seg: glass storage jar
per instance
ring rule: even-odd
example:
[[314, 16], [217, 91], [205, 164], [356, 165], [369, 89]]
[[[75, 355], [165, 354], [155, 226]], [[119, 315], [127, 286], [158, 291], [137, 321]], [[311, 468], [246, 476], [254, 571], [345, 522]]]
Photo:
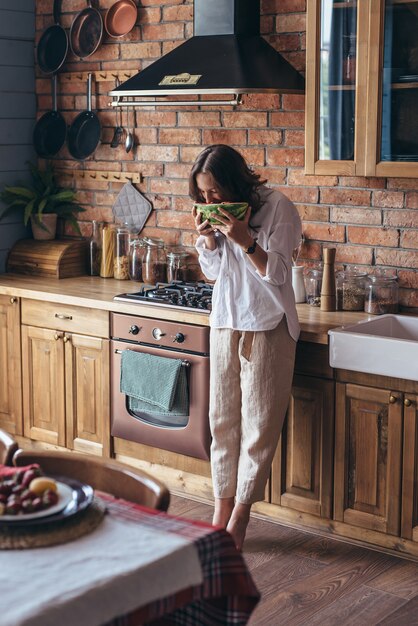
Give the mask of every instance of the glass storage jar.
[[188, 253], [181, 251], [171, 251], [167, 253], [167, 282], [178, 281], [183, 281], [187, 280], [187, 264], [186, 260], [188, 256]]
[[100, 269], [100, 276], [105, 278], [109, 277], [113, 277], [114, 267], [115, 239], [115, 234], [114, 225], [108, 224], [102, 228], [102, 251]]
[[356, 311], [364, 311], [365, 295], [365, 288], [367, 273], [354, 269], [349, 269], [349, 270], [338, 272], [336, 276], [337, 290], [337, 310]]
[[309, 305], [314, 306], [320, 306], [321, 297], [320, 299], [323, 272], [319, 269], [311, 269], [306, 272], [305, 277], [306, 301]]
[[160, 239], [145, 237], [143, 241], [145, 245], [145, 252], [142, 267], [142, 271], [143, 281], [148, 284], [153, 285], [157, 283], [166, 281], [166, 258], [164, 246], [164, 241]]
[[364, 311], [368, 313], [378, 315], [390, 313], [397, 313], [399, 306], [399, 288], [396, 276], [376, 275], [370, 275], [367, 279]]
[[145, 245], [143, 239], [137, 239], [130, 242], [128, 270], [130, 280], [142, 282], [143, 279], [142, 270], [143, 261], [145, 253]]
[[126, 280], [129, 278], [128, 269], [129, 241], [129, 230], [125, 227], [118, 227], [116, 231], [116, 244], [114, 260], [114, 278], [120, 280]]

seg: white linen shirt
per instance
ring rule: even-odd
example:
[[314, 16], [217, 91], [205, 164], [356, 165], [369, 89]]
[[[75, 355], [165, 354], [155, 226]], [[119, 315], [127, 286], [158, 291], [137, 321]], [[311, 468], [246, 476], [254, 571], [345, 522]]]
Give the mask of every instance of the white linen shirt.
[[280, 191], [270, 189], [263, 185], [258, 188], [262, 204], [260, 208], [252, 218], [253, 228], [249, 228], [251, 235], [257, 238], [257, 243], [267, 254], [267, 266], [265, 277], [255, 268], [249, 257], [238, 244], [229, 240], [219, 231], [215, 235], [216, 249], [212, 251], [205, 247], [205, 237], [200, 236], [196, 243], [201, 268], [208, 280], [216, 280], [213, 291], [210, 324], [212, 328], [227, 328], [243, 331], [258, 331], [271, 330], [277, 326], [285, 314], [290, 335], [297, 342], [300, 330], [291, 280], [292, 252], [301, 242], [301, 222], [294, 204]]

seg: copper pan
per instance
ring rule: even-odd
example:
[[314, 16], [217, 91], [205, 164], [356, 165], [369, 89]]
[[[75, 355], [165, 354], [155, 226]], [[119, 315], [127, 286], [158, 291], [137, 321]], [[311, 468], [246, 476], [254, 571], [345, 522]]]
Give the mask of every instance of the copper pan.
[[138, 9], [134, 0], [117, 0], [108, 10], [106, 13], [104, 23], [105, 29], [109, 36], [116, 38], [121, 37], [129, 33], [133, 28], [137, 19]]

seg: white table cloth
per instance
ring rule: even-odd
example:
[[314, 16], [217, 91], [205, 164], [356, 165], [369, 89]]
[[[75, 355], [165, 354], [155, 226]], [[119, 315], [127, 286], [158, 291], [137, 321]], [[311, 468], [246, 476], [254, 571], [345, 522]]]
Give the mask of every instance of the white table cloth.
[[196, 548], [192, 540], [154, 527], [151, 522], [144, 524], [115, 507], [110, 506], [110, 511], [98, 528], [83, 538], [64, 544], [46, 548], [0, 551], [0, 625], [6, 626], [93, 626], [102, 624], [162, 597], [169, 596], [188, 587], [198, 585], [202, 582], [202, 572]]

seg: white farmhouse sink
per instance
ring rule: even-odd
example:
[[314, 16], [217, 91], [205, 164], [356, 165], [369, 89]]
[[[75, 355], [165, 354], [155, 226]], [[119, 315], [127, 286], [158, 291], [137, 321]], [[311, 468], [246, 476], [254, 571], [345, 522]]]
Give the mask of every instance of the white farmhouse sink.
[[418, 381], [418, 317], [411, 317], [389, 314], [378, 317], [328, 331], [330, 338], [330, 363], [331, 367]]

